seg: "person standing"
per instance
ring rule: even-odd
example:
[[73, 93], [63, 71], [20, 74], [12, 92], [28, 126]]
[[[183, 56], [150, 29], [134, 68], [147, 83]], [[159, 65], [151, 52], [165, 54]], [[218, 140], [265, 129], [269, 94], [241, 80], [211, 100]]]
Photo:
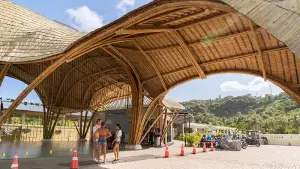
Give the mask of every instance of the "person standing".
[[161, 132], [160, 128], [157, 128], [155, 131], [156, 143], [156, 147], [160, 147], [160, 143], [161, 139], [160, 141], [161, 137]]
[[149, 137], [148, 146], [149, 144], [152, 148], [153, 147], [154, 141], [154, 128], [152, 128], [149, 133]]
[[114, 152], [115, 160], [112, 161], [114, 162], [118, 162], [119, 160], [119, 146], [121, 142], [122, 132], [120, 124], [117, 124], [116, 126], [116, 130], [115, 137], [113, 142], [114, 148], [113, 147]]
[[112, 135], [110, 131], [106, 128], [106, 124], [107, 123], [103, 122], [101, 123], [101, 127], [97, 130], [99, 134], [98, 145], [99, 143], [98, 148], [98, 161], [100, 164], [100, 159], [102, 148], [103, 150], [104, 160], [104, 164], [106, 164], [106, 152], [107, 142], [107, 138], [111, 137]]
[[96, 162], [97, 162], [97, 158], [95, 156], [95, 152], [98, 151], [98, 145], [99, 133], [96, 131], [100, 128], [102, 120], [101, 119], [97, 119], [95, 126], [92, 128], [93, 136], [93, 141], [92, 156], [92, 160]]

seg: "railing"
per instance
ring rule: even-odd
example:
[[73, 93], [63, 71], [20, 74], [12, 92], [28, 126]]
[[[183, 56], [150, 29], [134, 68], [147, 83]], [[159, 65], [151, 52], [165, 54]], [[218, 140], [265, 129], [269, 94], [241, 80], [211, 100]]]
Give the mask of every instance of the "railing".
[[260, 137], [266, 137], [268, 140], [268, 144], [271, 145], [290, 145], [288, 144], [295, 146], [300, 146], [300, 134], [260, 134]]
[[[11, 124], [4, 124], [1, 129], [0, 132], [0, 141], [41, 141], [43, 138], [43, 126], [41, 125], [31, 125]], [[55, 141], [77, 141], [79, 138], [77, 131], [75, 127], [60, 126], [56, 126], [54, 134], [52, 140]], [[90, 133], [89, 132], [86, 139], [90, 138]]]

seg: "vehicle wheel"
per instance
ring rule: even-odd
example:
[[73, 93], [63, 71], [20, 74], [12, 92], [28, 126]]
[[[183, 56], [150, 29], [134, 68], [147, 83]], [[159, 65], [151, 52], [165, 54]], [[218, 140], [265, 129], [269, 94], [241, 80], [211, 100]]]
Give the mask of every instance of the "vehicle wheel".
[[260, 142], [256, 143], [256, 146], [259, 147], [260, 147]]
[[246, 149], [248, 145], [246, 144], [248, 143], [242, 143], [242, 148], [245, 149]]
[[264, 137], [261, 139], [263, 139], [264, 145], [268, 145], [268, 139]]

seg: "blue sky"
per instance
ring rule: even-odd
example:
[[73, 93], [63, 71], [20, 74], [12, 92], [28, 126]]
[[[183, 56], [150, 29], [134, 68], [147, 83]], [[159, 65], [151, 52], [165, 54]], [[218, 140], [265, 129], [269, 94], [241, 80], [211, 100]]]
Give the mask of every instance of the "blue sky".
[[[91, 31], [113, 21], [126, 13], [134, 9], [151, 1], [152, 0], [34, 0], [11, 0], [14, 2], [32, 10], [48, 18], [64, 23], [84, 32]], [[272, 93], [275, 94], [282, 92], [281, 89], [268, 82], [264, 83], [262, 79], [253, 76], [233, 74], [225, 74], [223, 75], [216, 75], [203, 80], [194, 80], [177, 87], [171, 91], [168, 95], [178, 101], [183, 101], [195, 99], [206, 99], [221, 97], [230, 96], [228, 95], [237, 96], [246, 94], [250, 94], [260, 96], [271, 93], [270, 84], [272, 89]], [[26, 84], [10, 78], [5, 78], [4, 82], [0, 89], [0, 96], [4, 98], [16, 98], [26, 86]], [[40, 102], [34, 91], [24, 100], [34, 102]]]

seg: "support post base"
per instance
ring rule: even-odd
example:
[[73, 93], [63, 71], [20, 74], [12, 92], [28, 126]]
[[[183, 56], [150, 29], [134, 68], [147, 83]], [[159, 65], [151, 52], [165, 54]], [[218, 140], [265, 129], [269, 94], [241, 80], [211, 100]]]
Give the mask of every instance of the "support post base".
[[52, 139], [43, 139], [40, 141], [45, 142], [52, 142]]
[[84, 142], [88, 140], [85, 139], [78, 139], [78, 142]]
[[125, 147], [126, 150], [142, 150], [142, 146], [140, 145], [132, 145], [126, 144]]

